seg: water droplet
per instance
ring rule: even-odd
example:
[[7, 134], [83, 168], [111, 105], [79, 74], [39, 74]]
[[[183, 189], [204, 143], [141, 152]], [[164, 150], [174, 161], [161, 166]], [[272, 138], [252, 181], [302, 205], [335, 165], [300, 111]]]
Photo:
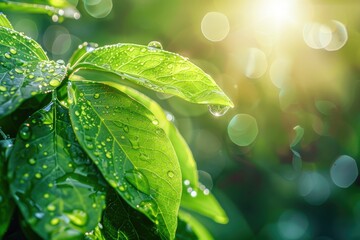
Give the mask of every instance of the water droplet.
[[84, 226], [86, 223], [88, 219], [88, 217], [87, 213], [81, 210], [74, 209], [71, 213], [67, 213], [66, 215], [70, 220], [72, 223], [78, 226]]
[[16, 54], [17, 52], [15, 48], [10, 48], [10, 50], [9, 50], [11, 54]]
[[5, 86], [0, 86], [0, 91], [4, 92], [8, 90], [7, 89]]
[[141, 209], [143, 211], [148, 214], [150, 214], [152, 220], [155, 221], [158, 214], [158, 207], [156, 203], [152, 200], [143, 200], [145, 201], [141, 201], [139, 205], [137, 207]]
[[130, 142], [134, 150], [135, 149], [136, 150], [140, 148], [139, 143], [139, 139], [140, 138], [136, 137], [132, 139], [129, 139]]
[[59, 224], [60, 221], [59, 218], [54, 218], [50, 220], [50, 224], [54, 226], [58, 224]]
[[36, 173], [35, 176], [35, 178], [40, 179], [42, 178], [42, 174], [40, 173]]
[[119, 188], [120, 191], [123, 192], [127, 190], [127, 186], [125, 185], [120, 185]]
[[46, 193], [42, 196], [46, 199], [47, 199], [51, 196], [47, 193]]
[[30, 158], [28, 161], [29, 164], [31, 165], [35, 165], [36, 164], [36, 160], [34, 158]]
[[64, 60], [60, 59], [55, 62], [60, 65], [65, 65], [65, 64]]
[[59, 16], [55, 14], [54, 15], [53, 14], [51, 18], [53, 22], [58, 22], [59, 20]]
[[50, 204], [47, 206], [47, 210], [50, 211], [55, 211], [56, 210], [56, 206], [52, 204]]
[[88, 43], [86, 46], [86, 52], [91, 52], [95, 50], [98, 46], [98, 44], [96, 43]]
[[19, 74], [22, 74], [23, 72], [24, 71], [18, 68], [15, 68], [15, 72]]
[[173, 178], [175, 174], [174, 173], [173, 171], [168, 171], [167, 174], [169, 178]]
[[61, 82], [57, 79], [52, 79], [49, 83], [50, 86], [55, 87], [59, 86]]
[[185, 186], [189, 186], [190, 184], [190, 180], [184, 180], [184, 184]]
[[26, 140], [30, 139], [32, 132], [31, 134], [31, 130], [29, 124], [26, 123], [21, 126], [19, 134], [21, 139]]
[[140, 171], [133, 169], [134, 170], [130, 170], [125, 173], [125, 179], [132, 185], [137, 189], [142, 192], [149, 195], [150, 193], [150, 187], [148, 181], [148, 180], [145, 175], [140, 172]]
[[150, 43], [149, 41], [148, 48], [150, 50], [162, 50], [163, 48], [161, 43], [157, 41], [151, 41]]
[[8, 53], [6, 53], [4, 54], [5, 58], [10, 59], [11, 57], [12, 56]]
[[209, 112], [213, 115], [217, 117], [222, 116], [228, 111], [230, 107], [221, 105], [209, 105], [208, 108], [209, 108]]
[[96, 93], [92, 96], [96, 99], [98, 99], [100, 96], [100, 94], [98, 93]]
[[112, 157], [112, 156], [111, 152], [108, 152], [104, 155], [109, 159], [113, 158]]
[[158, 125], [159, 123], [160, 122], [156, 119], [155, 118], [152, 122], [154, 125]]

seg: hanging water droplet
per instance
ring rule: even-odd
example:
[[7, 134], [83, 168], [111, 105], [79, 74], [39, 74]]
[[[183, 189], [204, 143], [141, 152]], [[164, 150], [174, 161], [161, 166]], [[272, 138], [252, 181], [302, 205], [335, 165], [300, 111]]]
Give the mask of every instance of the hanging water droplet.
[[174, 173], [173, 171], [168, 171], [167, 174], [169, 178], [173, 178], [175, 174]]
[[85, 212], [81, 210], [76, 209], [71, 212], [72, 213], [67, 213], [66, 215], [70, 220], [72, 223], [78, 226], [84, 226], [86, 223], [88, 219], [88, 214]]
[[150, 50], [162, 50], [163, 48], [161, 43], [157, 41], [151, 41], [150, 43], [149, 41], [148, 48]]
[[222, 105], [209, 105], [208, 108], [209, 108], [209, 112], [213, 115], [217, 117], [222, 116], [228, 111], [230, 107]]
[[148, 180], [145, 175], [140, 172], [140, 171], [133, 169], [134, 170], [130, 170], [125, 173], [125, 179], [132, 185], [137, 189], [142, 192], [149, 195], [150, 193], [150, 187], [148, 181]]
[[31, 130], [29, 124], [26, 123], [22, 125], [20, 129], [19, 136], [20, 134], [20, 138], [24, 139], [22, 140], [26, 140], [30, 139], [32, 132], [31, 134]]

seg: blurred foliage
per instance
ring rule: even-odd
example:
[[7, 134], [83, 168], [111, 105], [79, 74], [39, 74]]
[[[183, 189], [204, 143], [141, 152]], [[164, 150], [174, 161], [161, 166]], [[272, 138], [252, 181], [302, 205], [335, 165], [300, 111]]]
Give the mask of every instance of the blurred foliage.
[[[226, 0], [199, 1], [179, 0], [128, 0], [98, 1], [82, 0], [76, 6], [82, 16], [79, 20], [66, 19], [60, 23], [45, 15], [29, 15], [10, 12], [6, 13], [16, 29], [24, 32], [42, 44], [51, 58], [69, 58], [71, 53], [84, 41], [95, 42], [101, 45], [119, 42], [145, 44], [153, 40], [160, 41], [167, 50], [185, 55], [211, 75], [230, 97], [236, 106], [221, 118], [212, 117], [204, 106], [194, 106], [173, 97], [146, 93], [160, 99], [160, 104], [168, 111], [168, 118], [173, 120], [191, 147], [199, 169], [200, 181], [213, 190], [229, 216], [230, 222], [226, 225], [218, 225], [199, 217], [216, 239], [248, 239], [254, 236], [259, 239], [360, 239], [360, 200], [357, 164], [360, 158], [359, 148], [360, 120], [359, 102], [360, 54], [360, 2], [356, 0], [343, 2], [319, 0], [293, 1], [269, 0], [242, 1]], [[210, 12], [218, 12], [224, 16], [230, 28], [222, 41], [209, 41], [204, 32], [208, 26], [203, 17]], [[228, 135], [228, 131], [238, 131], [233, 137], [241, 138], [247, 130], [246, 122], [230, 121], [238, 114], [246, 114], [256, 119], [257, 137], [247, 146], [237, 146]], [[336, 179], [346, 176], [355, 173], [355, 178], [341, 179], [350, 183], [349, 187], [338, 187]], [[350, 163], [342, 167], [342, 155], [350, 156]], [[296, 126], [304, 131], [299, 138]], [[216, 21], [209, 25], [217, 28]]]

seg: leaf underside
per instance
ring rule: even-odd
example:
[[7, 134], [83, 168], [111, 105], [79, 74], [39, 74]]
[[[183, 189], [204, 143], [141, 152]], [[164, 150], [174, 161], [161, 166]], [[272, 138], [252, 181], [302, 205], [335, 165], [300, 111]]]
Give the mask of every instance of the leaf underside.
[[181, 98], [194, 103], [215, 105], [232, 106], [234, 105], [212, 78], [187, 59], [177, 54], [162, 50], [146, 46], [131, 44], [118, 44], [114, 45], [110, 45], [98, 48], [85, 54], [74, 66], [75, 69], [95, 69], [112, 72], [137, 84], [158, 92], [175, 95]]
[[105, 204], [105, 182], [91, 161], [83, 151], [76, 140], [75, 135], [71, 127], [68, 111], [55, 102], [33, 114], [20, 128], [9, 162], [9, 168], [10, 190], [24, 218], [36, 233], [44, 239], [61, 239], [80, 238], [86, 232], [95, 228], [99, 221]]
[[134, 208], [148, 216], [158, 227], [160, 236], [165, 239], [174, 238], [177, 224], [177, 215], [180, 203], [181, 191], [181, 174], [177, 159], [170, 141], [161, 127], [158, 120], [149, 110], [136, 100], [114, 88], [101, 84], [72, 81], [69, 87], [70, 105], [70, 115], [77, 137], [89, 156], [90, 156], [111, 186]]
[[58, 87], [66, 74], [66, 68], [63, 62], [59, 62], [49, 61], [44, 51], [43, 51], [38, 43], [20, 33], [8, 28], [0, 27], [0, 118], [12, 112], [24, 101], [36, 95], [46, 93]]

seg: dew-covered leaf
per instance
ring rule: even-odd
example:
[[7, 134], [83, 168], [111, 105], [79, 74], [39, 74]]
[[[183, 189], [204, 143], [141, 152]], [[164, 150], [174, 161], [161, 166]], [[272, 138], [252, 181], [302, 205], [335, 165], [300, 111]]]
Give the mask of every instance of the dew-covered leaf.
[[93, 42], [87, 43], [89, 42], [85, 42], [81, 44], [80, 44], [76, 50], [74, 52], [70, 58], [68, 62], [70, 67], [74, 66], [78, 62], [80, 61], [82, 57], [84, 57], [85, 54], [92, 51], [99, 46], [98, 45], [97, 43], [91, 43]]
[[6, 178], [7, 161], [6, 160], [8, 155], [12, 148], [12, 142], [9, 138], [5, 140], [1, 140], [0, 143], [0, 239], [2, 239], [2, 237], [7, 230], [11, 220], [13, 212], [14, 206], [13, 201], [10, 196], [8, 182]]
[[32, 13], [46, 14], [56, 16], [58, 17], [52, 20], [60, 21], [64, 17], [77, 19], [80, 18], [80, 14], [76, 9], [74, 5], [74, 1], [56, 0], [58, 1], [50, 0], [22, 0], [21, 2], [17, 1], [6, 0], [4, 1], [0, 1], [0, 9], [2, 9]]
[[14, 111], [23, 101], [32, 97], [33, 96], [51, 91], [60, 85], [66, 73], [66, 68], [64, 62], [60, 60], [56, 62], [48, 60], [47, 56], [38, 43], [22, 34], [11, 29], [0, 27], [0, 112], [0, 118]]
[[168, 94], [172, 94], [191, 102], [202, 104], [230, 106], [234, 106], [231, 101], [210, 76], [205, 73], [198, 67], [185, 58], [177, 54], [162, 50], [153, 46], [146, 46], [131, 44], [117, 44], [98, 48], [86, 54], [74, 67], [76, 69], [96, 69], [111, 72], [137, 84], [156, 91]]
[[198, 182], [198, 177], [196, 163], [189, 147], [184, 139], [174, 125], [168, 121], [164, 112], [160, 106], [157, 103], [146, 96], [131, 88], [121, 85], [109, 82], [107, 84], [125, 93], [148, 109], [154, 116], [157, 120], [158, 125], [163, 129], [170, 140], [176, 153], [180, 166], [182, 177], [182, 192], [181, 207], [183, 207], [197, 212], [211, 218], [217, 222], [222, 223], [228, 223], [228, 217], [216, 199], [207, 188]]
[[153, 222], [157, 224], [162, 238], [174, 238], [177, 224], [177, 215], [180, 203], [181, 193], [181, 173], [177, 158], [171, 143], [155, 116], [143, 105], [123, 92], [106, 85], [87, 82], [72, 82], [69, 87], [70, 105], [70, 115], [78, 139], [88, 154], [96, 164], [108, 182], [129, 204], [149, 217]]
[[105, 182], [93, 163], [87, 156], [78, 143], [70, 123], [68, 111], [55, 102], [33, 114], [20, 128], [9, 162], [9, 172], [10, 190], [23, 216], [35, 232], [45, 239], [61, 239], [78, 238], [88, 231], [93, 230], [100, 220], [105, 201]]
[[7, 18], [3, 13], [0, 13], [0, 27], [4, 27], [6, 28], [13, 29], [13, 28], [10, 22]]

